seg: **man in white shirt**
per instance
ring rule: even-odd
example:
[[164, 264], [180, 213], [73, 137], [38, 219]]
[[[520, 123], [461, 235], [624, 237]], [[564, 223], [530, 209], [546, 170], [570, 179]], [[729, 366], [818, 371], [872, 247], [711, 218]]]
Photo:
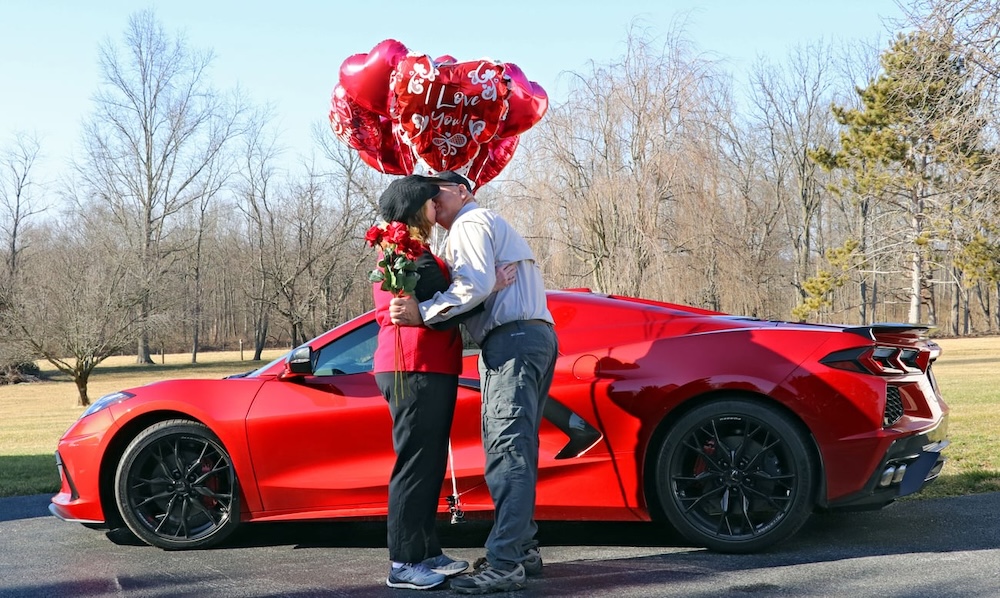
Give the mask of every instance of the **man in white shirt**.
[[[482, 430], [486, 461], [485, 478], [495, 505], [495, 521], [486, 543], [486, 563], [471, 574], [453, 579], [451, 588], [460, 593], [480, 593], [517, 590], [526, 586], [526, 576], [541, 573], [542, 563], [535, 534], [538, 528], [533, 518], [538, 467], [538, 432], [545, 403], [552, 380], [558, 348], [551, 315], [547, 307], [544, 283], [533, 253], [521, 235], [496, 213], [478, 206], [472, 193], [472, 184], [460, 174], [448, 171], [426, 178], [438, 184], [441, 190], [434, 199], [437, 223], [450, 232], [442, 256], [453, 270], [450, 288], [419, 304], [411, 297], [394, 299], [389, 308], [393, 323], [402, 325], [437, 324], [467, 312], [483, 301], [485, 310], [462, 321], [472, 337], [480, 346], [479, 368], [482, 382]], [[514, 264], [516, 273], [513, 284], [490, 296], [496, 281], [497, 265]]]

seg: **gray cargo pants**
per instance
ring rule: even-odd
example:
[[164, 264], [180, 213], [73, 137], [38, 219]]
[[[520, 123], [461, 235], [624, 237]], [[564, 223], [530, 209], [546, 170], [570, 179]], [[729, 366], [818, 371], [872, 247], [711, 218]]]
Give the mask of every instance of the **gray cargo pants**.
[[494, 329], [482, 343], [479, 364], [482, 387], [482, 435], [485, 452], [485, 477], [495, 508], [494, 524], [486, 542], [487, 559], [492, 566], [504, 570], [512, 570], [527, 557], [527, 550], [537, 547], [534, 511], [538, 470], [539, 439], [538, 434], [544, 406], [552, 381], [558, 349], [558, 342], [552, 325], [538, 320], [510, 322]]

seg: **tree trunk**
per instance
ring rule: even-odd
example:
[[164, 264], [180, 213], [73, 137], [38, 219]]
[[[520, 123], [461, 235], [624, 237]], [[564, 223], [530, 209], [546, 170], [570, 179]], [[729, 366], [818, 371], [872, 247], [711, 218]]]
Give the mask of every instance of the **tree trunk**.
[[[921, 320], [923, 269], [923, 262], [920, 246], [912, 249], [910, 279], [910, 301], [908, 317], [908, 324], [919, 324]], [[915, 197], [913, 204], [914, 213], [911, 222], [913, 239], [919, 238], [922, 231], [921, 211], [923, 207], [923, 202], [919, 197]]]
[[868, 286], [866, 278], [862, 275], [859, 286], [859, 295], [858, 310], [859, 324], [865, 324], [869, 322], [868, 311]]
[[[197, 359], [200, 342], [200, 328], [202, 320], [202, 298], [201, 279], [200, 275], [201, 267], [196, 265], [194, 273], [194, 282], [195, 288], [194, 292], [193, 321], [191, 363], [197, 363]], [[200, 234], [198, 244], [199, 248], [196, 260], [200, 263], [200, 249], [201, 241]]]
[[962, 272], [956, 267], [952, 269], [952, 278], [955, 282], [955, 287], [952, 294], [951, 311], [951, 332], [954, 337], [959, 335], [961, 304], [961, 280]]
[[193, 364], [197, 363], [197, 358], [199, 346], [199, 341], [200, 317], [198, 308], [196, 308], [192, 338], [192, 344], [191, 363]]
[[259, 361], [266, 342], [268, 326], [268, 317], [266, 313], [262, 313], [260, 319], [255, 322], [254, 331], [254, 360]]
[[136, 363], [141, 364], [153, 364], [154, 362], [151, 356], [149, 337], [148, 332], [143, 331], [140, 335], [137, 342], [137, 356]]
[[78, 393], [78, 406], [85, 407], [89, 406], [91, 403], [88, 396], [88, 387], [89, 371], [79, 371], [74, 373], [74, 380]]

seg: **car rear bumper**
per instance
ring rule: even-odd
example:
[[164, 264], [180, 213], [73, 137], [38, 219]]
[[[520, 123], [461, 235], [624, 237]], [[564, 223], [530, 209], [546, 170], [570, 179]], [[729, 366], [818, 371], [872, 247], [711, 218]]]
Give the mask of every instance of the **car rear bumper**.
[[896, 440], [890, 445], [879, 465], [861, 491], [830, 503], [827, 507], [832, 510], [878, 509], [901, 497], [915, 493], [937, 478], [946, 460], [942, 452], [950, 443], [945, 437], [947, 422], [946, 415], [936, 427], [925, 432]]

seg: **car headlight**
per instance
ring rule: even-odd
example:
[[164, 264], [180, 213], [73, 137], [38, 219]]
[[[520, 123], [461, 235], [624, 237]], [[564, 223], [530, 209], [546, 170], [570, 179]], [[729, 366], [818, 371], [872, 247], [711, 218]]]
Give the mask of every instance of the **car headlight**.
[[84, 411], [80, 417], [81, 419], [111, 406], [117, 404], [135, 396], [133, 393], [120, 391], [105, 395], [94, 402]]

